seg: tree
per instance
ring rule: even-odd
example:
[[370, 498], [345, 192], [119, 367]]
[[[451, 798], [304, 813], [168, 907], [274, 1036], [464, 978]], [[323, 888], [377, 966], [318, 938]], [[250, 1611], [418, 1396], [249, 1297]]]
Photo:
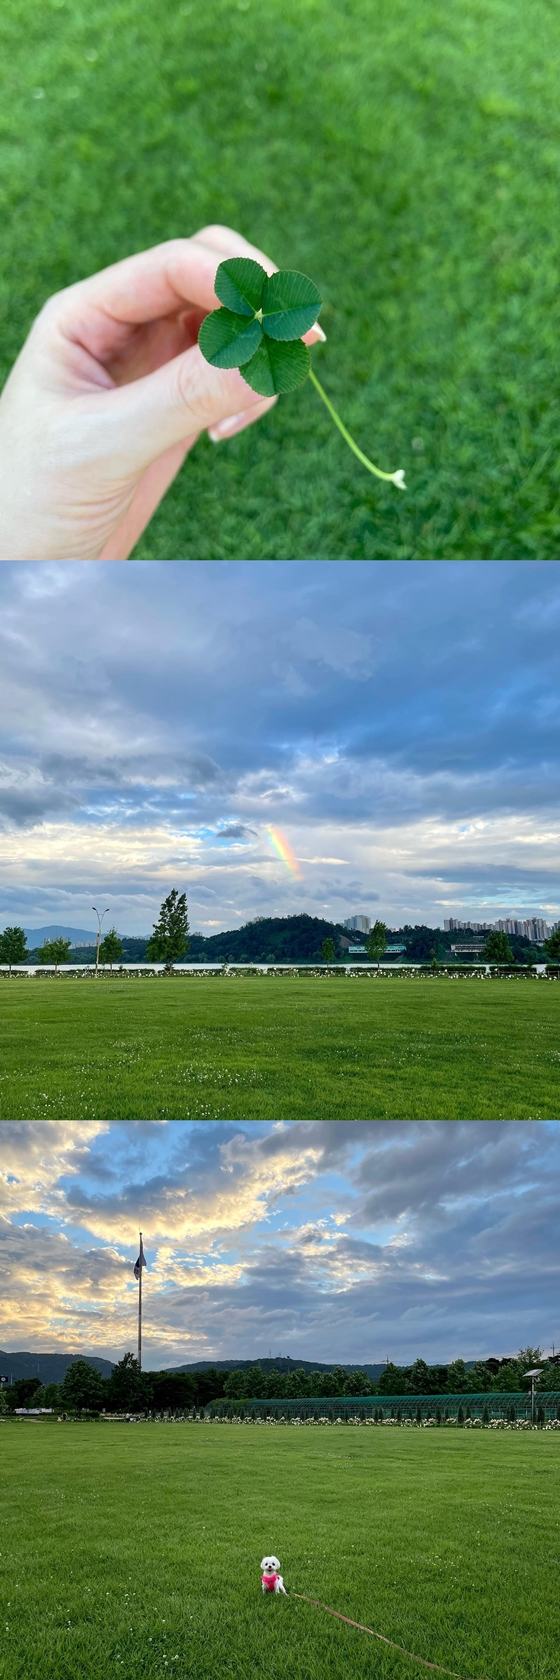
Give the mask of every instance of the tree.
[[120, 1411], [145, 1409], [150, 1404], [150, 1379], [142, 1372], [137, 1359], [131, 1352], [127, 1352], [122, 1359], [114, 1367], [107, 1385], [107, 1404]]
[[101, 1376], [95, 1367], [85, 1360], [79, 1359], [68, 1365], [60, 1390], [60, 1402], [71, 1409], [80, 1411], [84, 1409], [100, 1409], [107, 1395], [107, 1383]]
[[153, 927], [153, 932], [148, 943], [147, 956], [149, 961], [163, 961], [170, 970], [174, 963], [184, 957], [189, 945], [188, 933], [189, 929], [186, 893], [179, 895], [175, 888], [162, 903], [158, 921]]
[[287, 1373], [285, 1394], [287, 1398], [292, 1398], [296, 1399], [308, 1397], [310, 1393], [310, 1388], [308, 1374], [302, 1366], [294, 1370]]
[[430, 1394], [442, 1394], [446, 1389], [448, 1370], [448, 1366], [429, 1366], [422, 1359], [418, 1358], [411, 1367], [403, 1369], [402, 1375], [408, 1385], [403, 1392], [411, 1391], [415, 1393]]
[[236, 1369], [228, 1374], [224, 1387], [224, 1393], [227, 1398], [236, 1399], [247, 1399], [260, 1398], [265, 1396], [267, 1384], [267, 1379], [261, 1367], [257, 1365], [246, 1369]]
[[0, 937], [0, 963], [8, 964], [10, 975], [13, 966], [24, 962], [29, 954], [24, 930], [18, 927], [6, 927]]
[[429, 1368], [424, 1360], [417, 1358], [412, 1367], [408, 1370], [407, 1375], [409, 1386], [412, 1392], [420, 1394], [426, 1394], [432, 1392], [432, 1387]]
[[379, 971], [380, 962], [386, 950], [387, 942], [387, 930], [386, 926], [383, 922], [376, 920], [368, 936], [366, 944], [367, 953], [371, 960], [377, 961]]
[[287, 1374], [278, 1370], [276, 1367], [266, 1373], [266, 1398], [270, 1399], [277, 1398], [282, 1399], [287, 1397]]
[[10, 1408], [25, 1407], [32, 1403], [36, 1392], [42, 1387], [40, 1377], [16, 1379], [14, 1383], [8, 1386], [5, 1391]]
[[[308, 1396], [314, 1398], [329, 1398], [337, 1394], [341, 1395], [344, 1390], [344, 1384], [348, 1374], [344, 1372], [344, 1377], [336, 1381], [332, 1371], [312, 1371], [306, 1373], [306, 1391]], [[280, 1389], [278, 1395], [283, 1395], [284, 1390]]]
[[329, 1396], [335, 1397], [343, 1394], [344, 1390], [344, 1386], [349, 1374], [345, 1367], [335, 1365], [330, 1374], [330, 1379]]
[[377, 1385], [378, 1393], [387, 1395], [394, 1394], [402, 1395], [412, 1391], [408, 1379], [404, 1377], [402, 1370], [391, 1362], [388, 1362], [384, 1370], [381, 1374]]
[[485, 1361], [476, 1361], [468, 1373], [469, 1391], [473, 1393], [490, 1391], [492, 1386], [493, 1375]]
[[429, 1368], [432, 1387], [431, 1392], [441, 1394], [445, 1392], [447, 1384], [448, 1370], [448, 1366], [434, 1366]]
[[503, 964], [511, 964], [513, 960], [513, 955], [506, 935], [503, 931], [495, 930], [488, 933], [482, 953], [482, 959], [490, 963]]
[[446, 1388], [447, 1392], [451, 1393], [466, 1392], [469, 1388], [469, 1380], [464, 1361], [461, 1359], [457, 1359], [448, 1365]]
[[560, 1387], [560, 1360], [558, 1355], [554, 1355], [553, 1357], [546, 1361], [541, 1375], [536, 1382], [536, 1388], [540, 1390], [549, 1391], [557, 1391]]
[[123, 948], [122, 942], [115, 929], [111, 928], [106, 934], [99, 947], [99, 960], [103, 963], [109, 963], [112, 972], [113, 962], [122, 960]]
[[61, 1393], [61, 1384], [51, 1383], [45, 1386], [41, 1385], [36, 1391], [34, 1397], [34, 1405], [48, 1409], [56, 1409], [62, 1404]]
[[150, 1397], [152, 1405], [159, 1409], [168, 1408], [172, 1410], [188, 1407], [193, 1407], [196, 1401], [196, 1384], [195, 1379], [189, 1372], [176, 1372], [162, 1371], [149, 1373]]
[[548, 962], [560, 962], [560, 926], [554, 930], [554, 931], [547, 940], [544, 941], [544, 951]]
[[219, 1371], [213, 1366], [205, 1371], [193, 1373], [196, 1385], [196, 1404], [203, 1407], [212, 1400], [224, 1396], [225, 1383], [230, 1374], [227, 1369]]
[[519, 1349], [517, 1357], [520, 1365], [524, 1371], [531, 1369], [543, 1363], [543, 1351], [538, 1347], [529, 1347]]
[[350, 1372], [345, 1382], [343, 1391], [346, 1395], [353, 1396], [368, 1396], [372, 1394], [373, 1390], [373, 1386], [366, 1373], [362, 1370]]
[[59, 964], [66, 962], [71, 946], [71, 941], [61, 938], [56, 938], [51, 940], [45, 940], [42, 947], [39, 948], [37, 954], [41, 964], [53, 964], [57, 973]]
[[333, 962], [335, 958], [335, 949], [333, 940], [328, 938], [323, 941], [321, 949], [323, 961], [327, 963]]
[[320, 1398], [325, 1391], [321, 1386], [325, 1376], [325, 1372], [314, 1371], [307, 1373], [308, 1377], [309, 1393], [312, 1398]]
[[511, 1360], [502, 1362], [498, 1371], [492, 1378], [492, 1390], [496, 1392], [513, 1392], [521, 1390], [521, 1369], [517, 1360]]
[[235, 1369], [229, 1373], [224, 1386], [224, 1396], [229, 1399], [236, 1400], [242, 1400], [250, 1398], [246, 1370]]

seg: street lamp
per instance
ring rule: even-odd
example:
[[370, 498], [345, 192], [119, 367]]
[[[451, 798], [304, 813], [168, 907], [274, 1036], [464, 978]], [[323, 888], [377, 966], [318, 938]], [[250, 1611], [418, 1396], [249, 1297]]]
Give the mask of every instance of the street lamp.
[[92, 906], [98, 920], [98, 930], [96, 942], [95, 975], [98, 976], [99, 952], [99, 948], [101, 940], [101, 928], [104, 917], [109, 911], [109, 907], [107, 907], [100, 917], [100, 914], [96, 907]]
[[531, 1421], [534, 1425], [535, 1417], [535, 1380], [542, 1372], [542, 1368], [535, 1368], [526, 1372], [523, 1374], [531, 1379]]

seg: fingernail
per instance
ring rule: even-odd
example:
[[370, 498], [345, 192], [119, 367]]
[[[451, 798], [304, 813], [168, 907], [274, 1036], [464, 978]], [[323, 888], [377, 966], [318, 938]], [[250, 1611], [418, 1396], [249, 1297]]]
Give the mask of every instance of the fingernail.
[[320, 341], [325, 342], [327, 341], [326, 335], [319, 323], [316, 323], [312, 330], [316, 334]]
[[211, 441], [217, 442], [228, 435], [238, 427], [241, 422], [245, 420], [246, 416], [246, 411], [242, 411], [232, 416], [227, 417], [212, 427], [208, 429], [208, 435]]

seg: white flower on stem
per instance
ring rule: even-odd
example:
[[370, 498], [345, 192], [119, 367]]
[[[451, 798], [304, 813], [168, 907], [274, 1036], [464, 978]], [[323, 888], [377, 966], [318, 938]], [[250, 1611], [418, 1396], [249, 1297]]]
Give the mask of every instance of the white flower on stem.
[[398, 469], [392, 476], [392, 481], [395, 485], [397, 487], [402, 490], [406, 490], [404, 475], [404, 469]]

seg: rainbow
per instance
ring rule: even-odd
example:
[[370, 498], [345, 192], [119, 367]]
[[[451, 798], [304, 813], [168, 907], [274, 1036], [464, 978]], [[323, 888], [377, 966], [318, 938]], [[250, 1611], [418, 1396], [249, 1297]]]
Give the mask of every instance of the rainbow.
[[267, 825], [266, 831], [273, 849], [291, 874], [300, 879], [302, 878], [299, 864], [287, 839], [278, 829], [271, 825]]

